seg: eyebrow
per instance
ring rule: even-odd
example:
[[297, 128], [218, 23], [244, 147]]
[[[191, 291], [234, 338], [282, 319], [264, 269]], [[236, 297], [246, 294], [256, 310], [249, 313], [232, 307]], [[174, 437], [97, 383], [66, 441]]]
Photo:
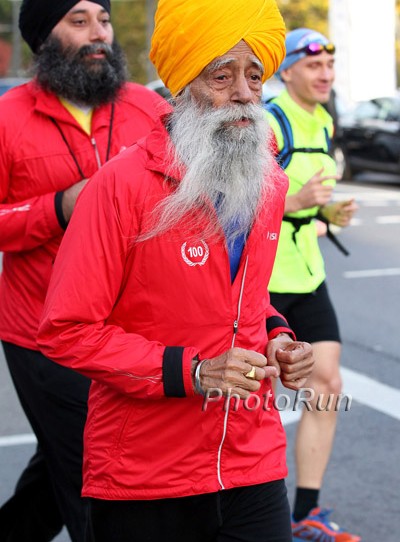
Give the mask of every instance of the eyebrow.
[[[228, 58], [223, 58], [217, 59], [211, 63], [208, 67], [208, 72], [215, 71], [224, 67], [234, 62], [235, 62], [236, 59], [232, 57], [226, 57]], [[255, 65], [264, 75], [264, 67], [262, 63], [255, 57], [252, 60], [252, 64]]]

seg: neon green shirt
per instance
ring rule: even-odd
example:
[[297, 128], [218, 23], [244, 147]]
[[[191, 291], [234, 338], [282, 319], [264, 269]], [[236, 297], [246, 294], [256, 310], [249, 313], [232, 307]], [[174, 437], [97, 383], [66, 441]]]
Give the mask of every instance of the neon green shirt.
[[[297, 234], [295, 244], [292, 236], [294, 229], [293, 225], [284, 221], [282, 225], [275, 264], [269, 286], [269, 291], [277, 293], [308, 293], [313, 291], [325, 280], [325, 271], [323, 258], [319, 247], [316, 226], [313, 219], [309, 224], [302, 226]], [[333, 122], [331, 116], [321, 105], [317, 105], [315, 111], [311, 114], [295, 103], [285, 90], [271, 102], [280, 106], [285, 113], [292, 127], [294, 148], [322, 148], [327, 151], [328, 147], [325, 128], [331, 138], [333, 131]], [[329, 155], [322, 153], [295, 152], [285, 171], [289, 178], [289, 184], [288, 195], [295, 194], [319, 169], [324, 168], [323, 175], [336, 174], [335, 162]], [[278, 150], [281, 150], [284, 144], [282, 133], [279, 124], [271, 113], [266, 114], [277, 141]], [[315, 216], [318, 210], [318, 206], [287, 215], [294, 217], [302, 217]], [[336, 180], [332, 179], [325, 182], [334, 185]]]

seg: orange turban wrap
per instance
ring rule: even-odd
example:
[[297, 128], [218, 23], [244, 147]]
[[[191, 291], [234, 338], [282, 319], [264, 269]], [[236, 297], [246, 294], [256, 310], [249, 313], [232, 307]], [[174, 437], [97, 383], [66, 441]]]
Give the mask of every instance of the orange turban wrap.
[[200, 74], [205, 67], [216, 58], [225, 54], [242, 40], [246, 42], [265, 67], [264, 82], [277, 70], [285, 55], [285, 26], [277, 6], [275, 0], [160, 0], [157, 8], [150, 57], [157, 70], [160, 77], [174, 96]]

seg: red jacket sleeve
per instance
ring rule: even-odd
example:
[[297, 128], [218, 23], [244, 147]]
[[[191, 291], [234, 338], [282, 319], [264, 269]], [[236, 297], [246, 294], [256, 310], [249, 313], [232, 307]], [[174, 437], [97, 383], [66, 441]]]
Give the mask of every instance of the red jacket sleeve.
[[[270, 304], [269, 305], [267, 310], [266, 319], [266, 323], [268, 336], [269, 340], [273, 339], [280, 333], [288, 333], [295, 341], [296, 339], [295, 334], [288, 324], [285, 318]], [[272, 133], [270, 141], [270, 145], [271, 151], [274, 155], [278, 154], [278, 147], [276, 138], [274, 133]], [[286, 173], [276, 164], [276, 170], [275, 174], [281, 176], [287, 177]]]
[[10, 177], [12, 173], [12, 160], [7, 151], [7, 127], [2, 127], [0, 138], [0, 251], [6, 252], [30, 250], [45, 243], [50, 239], [62, 233], [63, 231], [58, 221], [55, 209], [55, 192], [12, 203], [6, 203], [9, 190]]
[[52, 193], [11, 204], [0, 203], [0, 251], [7, 252], [31, 250], [45, 243], [50, 239], [63, 233], [63, 230], [59, 224], [55, 210], [55, 194]]
[[[124, 394], [133, 394], [138, 398], [158, 398], [166, 396], [182, 396], [194, 394], [191, 378], [192, 359], [199, 353], [195, 348], [168, 347], [156, 341], [150, 341], [138, 334], [125, 331], [121, 326], [107, 322], [122, 288], [127, 255], [136, 230], [133, 216], [120, 206], [121, 196], [115, 193], [115, 187], [119, 184], [106, 164], [92, 179], [80, 196], [57, 256], [53, 271], [38, 337], [38, 344], [44, 354], [61, 365], [67, 366]], [[179, 355], [182, 362], [182, 378], [184, 390], [174, 395], [174, 385], [166, 381], [165, 374], [172, 365], [171, 356]]]

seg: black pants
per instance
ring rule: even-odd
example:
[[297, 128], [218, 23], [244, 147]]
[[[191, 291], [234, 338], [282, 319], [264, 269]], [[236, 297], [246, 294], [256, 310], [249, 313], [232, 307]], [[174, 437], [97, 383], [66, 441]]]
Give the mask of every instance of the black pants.
[[87, 500], [81, 498], [82, 473], [83, 432], [87, 411], [87, 400], [90, 381], [84, 377], [49, 360], [39, 352], [19, 347], [10, 343], [2, 342], [7, 362], [20, 402], [38, 440], [37, 451], [22, 474], [17, 484], [14, 495], [0, 508], [0, 524], [1, 542], [46, 542], [52, 540], [65, 524], [73, 542], [83, 542], [85, 538], [88, 505]]
[[274, 482], [253, 486], [230, 489], [219, 492], [197, 496], [147, 501], [108, 501], [93, 499], [90, 502], [89, 522], [91, 531], [86, 542], [247, 542], [292, 542], [290, 514], [285, 483], [282, 479]]

